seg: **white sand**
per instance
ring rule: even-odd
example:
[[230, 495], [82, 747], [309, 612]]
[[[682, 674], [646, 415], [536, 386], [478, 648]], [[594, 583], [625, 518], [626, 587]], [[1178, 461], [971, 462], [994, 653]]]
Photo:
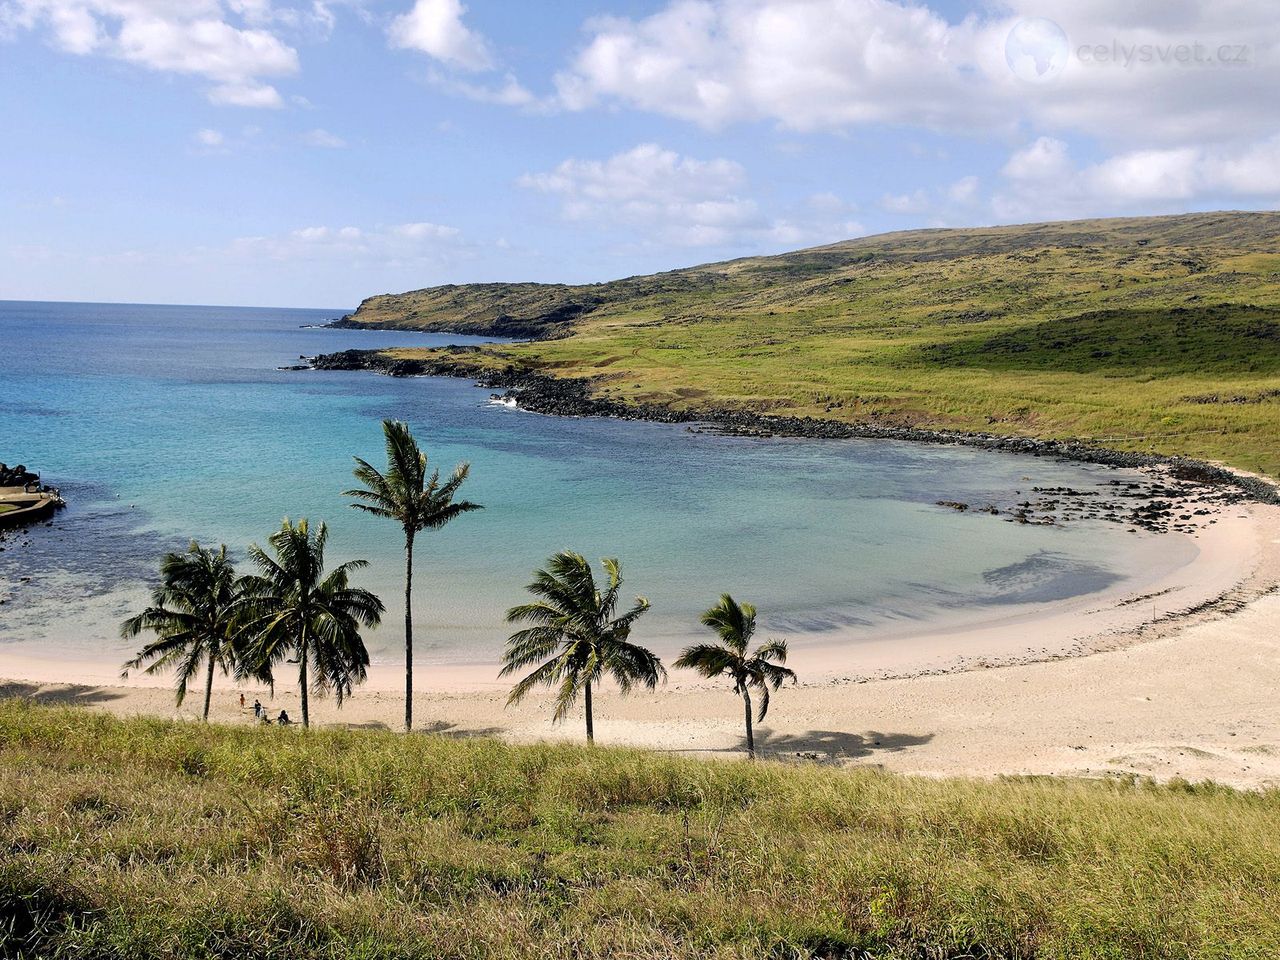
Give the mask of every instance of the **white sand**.
[[[756, 739], [765, 753], [933, 775], [1069, 774], [1134, 773], [1162, 778], [1212, 779], [1237, 786], [1280, 786], [1280, 594], [1272, 592], [1280, 577], [1280, 507], [1222, 507], [1198, 535], [1199, 554], [1192, 563], [1137, 590], [1132, 585], [966, 627], [887, 635], [870, 642], [800, 646], [790, 661], [805, 682], [780, 692]], [[735, 756], [742, 742], [740, 702], [725, 686], [675, 672], [666, 688], [624, 699], [606, 690], [596, 700], [596, 739], [692, 754]], [[414, 711], [422, 730], [453, 735], [492, 734], [515, 740], [582, 737], [580, 718], [553, 727], [544, 697], [508, 709], [494, 665], [438, 666], [419, 663]], [[0, 683], [0, 692], [86, 705], [116, 713], [193, 717], [200, 706], [197, 692], [177, 711], [165, 677], [121, 682], [109, 666], [0, 653], [0, 675], [22, 679]], [[398, 728], [403, 709], [397, 670], [385, 667], [338, 712], [332, 702], [312, 699], [314, 723]], [[227, 680], [216, 681], [213, 720], [251, 723]], [[258, 695], [273, 713], [283, 708], [298, 720], [298, 694], [281, 685], [271, 700], [263, 689], [244, 688], [249, 704]]]

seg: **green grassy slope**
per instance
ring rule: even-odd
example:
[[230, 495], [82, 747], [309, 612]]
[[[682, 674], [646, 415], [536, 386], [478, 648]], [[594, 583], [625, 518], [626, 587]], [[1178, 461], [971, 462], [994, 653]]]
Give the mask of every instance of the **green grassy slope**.
[[369, 299], [353, 317], [357, 322], [440, 330], [547, 332], [558, 338], [485, 351], [492, 364], [516, 363], [554, 375], [593, 378], [596, 390], [616, 399], [694, 409], [721, 406], [782, 414], [1103, 442], [1117, 448], [1221, 459], [1242, 468], [1280, 475], [1280, 213], [1214, 213], [1174, 217], [1101, 220], [962, 230], [927, 230], [881, 235], [775, 257], [754, 258], [583, 287], [526, 284], [447, 287]]
[[79, 958], [224, 957], [288, 958], [799, 957], [1272, 958], [1280, 954], [1280, 794], [1240, 794], [1219, 788], [1074, 781], [945, 781], [765, 763], [695, 761], [633, 751], [386, 734], [207, 727], [44, 708], [9, 700], [0, 710], [0, 956]]

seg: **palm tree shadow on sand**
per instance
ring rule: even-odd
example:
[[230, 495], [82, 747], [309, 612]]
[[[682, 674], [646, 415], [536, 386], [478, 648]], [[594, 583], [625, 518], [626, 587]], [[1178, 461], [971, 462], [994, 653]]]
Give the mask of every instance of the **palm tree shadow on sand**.
[[[934, 737], [933, 733], [923, 734], [889, 733], [874, 731], [861, 734], [827, 730], [813, 730], [796, 734], [783, 734], [760, 728], [756, 733], [756, 751], [763, 757], [781, 759], [799, 759], [838, 765], [845, 761], [865, 758], [881, 753], [896, 753], [929, 743]], [[732, 750], [746, 753], [746, 740], [744, 736]]]
[[457, 724], [442, 720], [437, 720], [422, 726], [413, 732], [424, 734], [460, 739], [479, 737], [495, 737], [505, 732], [504, 728], [496, 726], [472, 728], [461, 727]]
[[[441, 719], [415, 728], [409, 732], [413, 735], [428, 735], [446, 737], [452, 739], [495, 737], [505, 732], [504, 728], [495, 726], [488, 727], [466, 728]], [[386, 722], [380, 721], [354, 722], [339, 722], [325, 724], [325, 729], [344, 730], [363, 730], [390, 731], [391, 727]]]
[[58, 683], [42, 684], [19, 682], [2, 682], [0, 686], [0, 699], [24, 699], [37, 704], [63, 706], [81, 706], [97, 704], [119, 699], [122, 694], [96, 686]]

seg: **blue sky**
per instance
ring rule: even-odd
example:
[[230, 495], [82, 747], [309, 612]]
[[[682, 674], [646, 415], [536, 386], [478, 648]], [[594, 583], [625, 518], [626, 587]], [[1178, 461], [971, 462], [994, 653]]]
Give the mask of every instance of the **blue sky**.
[[478, 280], [592, 281], [900, 229], [1225, 208], [1273, 209], [1280, 205], [1280, 18], [1265, 0], [1015, 0], [986, 4], [876, 0], [576, 0], [554, 3], [434, 0], [0, 0], [0, 211], [0, 297], [350, 307], [371, 293]]

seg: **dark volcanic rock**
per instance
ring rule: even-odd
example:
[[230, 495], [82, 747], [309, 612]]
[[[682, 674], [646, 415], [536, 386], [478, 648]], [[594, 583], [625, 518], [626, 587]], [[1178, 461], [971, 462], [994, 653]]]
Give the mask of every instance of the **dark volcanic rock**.
[[6, 464], [0, 462], [0, 487], [39, 485], [40, 481], [39, 475], [28, 470], [24, 465], [20, 464], [14, 467], [10, 467]]
[[[435, 331], [497, 337], [526, 341], [533, 341], [557, 339], [567, 336], [573, 323], [599, 306], [601, 301], [597, 298], [585, 297], [562, 303], [544, 313], [522, 317], [500, 312], [488, 320], [450, 321], [448, 331], [441, 329]], [[358, 320], [353, 313], [329, 322], [323, 326], [338, 329], [386, 330], [423, 330], [429, 332], [435, 327], [415, 325], [409, 326], [396, 323], [366, 323]]]
[[[742, 436], [770, 436], [821, 439], [884, 439], [964, 446], [1039, 456], [1049, 456], [1127, 469], [1166, 467], [1178, 481], [1231, 490], [1236, 499], [1280, 505], [1280, 491], [1265, 480], [1244, 476], [1199, 460], [1106, 449], [1074, 440], [1046, 440], [985, 433], [936, 430], [801, 417], [776, 416], [732, 409], [675, 410], [654, 404], [626, 404], [592, 394], [590, 380], [550, 377], [511, 365], [497, 371], [460, 359], [396, 359], [374, 350], [351, 350], [314, 357], [313, 366], [320, 370], [365, 370], [395, 376], [446, 376], [473, 379], [483, 388], [504, 390], [523, 410], [561, 416], [596, 416], [657, 422], [698, 424], [701, 428]], [[1141, 491], [1137, 496], [1162, 496], [1159, 487]], [[479, 351], [474, 348], [454, 348], [455, 355]]]

